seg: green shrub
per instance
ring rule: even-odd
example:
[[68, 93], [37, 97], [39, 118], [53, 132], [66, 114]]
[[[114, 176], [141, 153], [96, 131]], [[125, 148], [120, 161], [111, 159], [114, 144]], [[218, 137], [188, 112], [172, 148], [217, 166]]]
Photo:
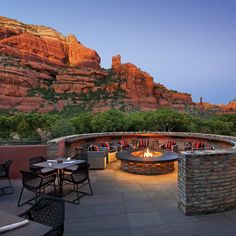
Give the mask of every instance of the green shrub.
[[91, 123], [93, 131], [96, 132], [106, 132], [125, 131], [127, 128], [127, 122], [126, 117], [124, 113], [118, 110], [110, 110], [108, 111], [99, 113], [95, 115]]
[[56, 120], [51, 126], [51, 134], [52, 138], [55, 138], [64, 136], [71, 135], [75, 134], [75, 129], [71, 122], [69, 120], [65, 119], [58, 119], [60, 120]]
[[85, 112], [87, 113], [82, 113], [79, 115], [71, 119], [71, 121], [75, 129], [76, 133], [88, 133], [92, 132], [92, 127], [91, 123], [93, 118], [93, 114], [89, 112]]

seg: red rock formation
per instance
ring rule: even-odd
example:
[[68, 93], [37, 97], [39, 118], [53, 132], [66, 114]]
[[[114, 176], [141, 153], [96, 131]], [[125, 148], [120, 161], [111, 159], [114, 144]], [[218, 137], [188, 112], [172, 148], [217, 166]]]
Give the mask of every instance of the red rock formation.
[[155, 84], [153, 92], [156, 99], [159, 107], [164, 107], [166, 106], [175, 108], [181, 110], [183, 110], [187, 104], [188, 105], [193, 106], [194, 104], [192, 101], [191, 95], [186, 93], [182, 93], [174, 91], [169, 90], [162, 85], [160, 84]]
[[225, 105], [224, 104], [220, 105], [218, 105], [218, 107], [221, 113], [234, 114], [236, 113], [236, 101], [234, 100]]
[[122, 87], [127, 93], [128, 97], [131, 98], [132, 103], [136, 106], [141, 107], [145, 110], [148, 109], [156, 109], [157, 107], [156, 99], [153, 95], [153, 89], [154, 85], [153, 78], [147, 73], [142, 71], [134, 65], [130, 63], [121, 64], [121, 59], [120, 55], [119, 55], [112, 57], [112, 68], [113, 70], [117, 75], [119, 77], [123, 80]]
[[90, 49], [85, 47], [80, 43], [79, 43], [74, 35], [70, 35], [66, 37], [67, 52], [69, 64], [72, 66], [87, 67], [91, 67], [96, 69], [100, 69], [100, 58], [96, 51]]
[[107, 72], [104, 70], [99, 70], [84, 68], [79, 69], [75, 68], [68, 68], [58, 72], [58, 74], [56, 78], [57, 83], [53, 84], [52, 87], [57, 93], [66, 93], [64, 92], [76, 93], [85, 92], [89, 90], [94, 90], [95, 87], [94, 82], [95, 78], [100, 79], [101, 79], [107, 75]]
[[142, 71], [134, 65], [130, 63], [121, 64], [121, 59], [120, 55], [112, 57], [112, 68], [121, 78], [125, 80], [125, 82], [122, 87], [128, 92], [128, 96], [130, 96], [133, 104], [145, 110], [148, 109], [155, 109], [161, 107], [167, 106], [172, 107], [178, 109], [183, 109], [187, 105], [193, 105], [192, 99], [190, 94], [180, 93], [169, 90], [162, 85], [161, 84], [157, 84], [153, 82], [153, 78], [147, 73]]
[[117, 56], [113, 56], [112, 59], [112, 68], [115, 72], [115, 70], [119, 70], [119, 69], [121, 65], [121, 56], [119, 55], [115, 55]]
[[100, 58], [96, 52], [83, 46], [80, 42], [78, 42], [75, 36], [71, 35], [64, 37], [63, 35], [52, 29], [44, 26], [28, 25], [4, 17], [0, 17], [0, 53], [11, 56], [19, 58], [23, 58], [34, 61], [39, 61], [47, 63], [55, 64], [63, 66], [63, 65], [89, 67], [99, 69], [100, 67]]
[[217, 105], [215, 104], [211, 104], [207, 102], [204, 102], [196, 103], [196, 106], [200, 108], [201, 110], [206, 111], [213, 113], [222, 114], [235, 114], [236, 112], [236, 101], [234, 100], [226, 104], [221, 104]]
[[[32, 103], [33, 97], [27, 97], [29, 92], [33, 89], [42, 88], [48, 89], [48, 85], [55, 83], [52, 87], [55, 88], [55, 92], [78, 92], [82, 91], [84, 86], [89, 80], [93, 80], [91, 73], [104, 75], [103, 71], [100, 72], [100, 58], [95, 51], [87, 48], [77, 41], [75, 37], [70, 35], [66, 37], [54, 30], [48, 27], [32, 25], [27, 25], [17, 21], [0, 16], [0, 79], [1, 83], [0, 88], [0, 95], [4, 95], [1, 99], [0, 104], [0, 108], [7, 109], [18, 109], [26, 111], [35, 109], [44, 111], [56, 109], [58, 104], [50, 104], [50, 102], [42, 98], [41, 99], [35, 98], [35, 104]], [[74, 69], [73, 75], [75, 82], [68, 81], [68, 77], [72, 78], [69, 73], [65, 75], [64, 71], [71, 66], [75, 67], [79, 66], [83, 68], [79, 70]], [[93, 87], [93, 83], [90, 87]], [[48, 107], [46, 109], [42, 107]]]
[[[81, 103], [80, 93], [94, 92], [99, 91], [96, 95], [97, 97], [101, 93], [103, 97], [95, 102], [94, 111], [105, 110], [110, 108], [112, 104], [119, 105], [119, 99], [114, 102], [112, 94], [123, 89], [127, 95], [122, 101], [131, 106], [139, 107], [141, 110], [154, 109], [164, 106], [168, 106], [181, 109], [187, 104], [192, 105], [191, 95], [182, 93], [173, 92], [159, 84], [155, 84], [152, 77], [147, 73], [142, 71], [137, 67], [131, 63], [121, 64], [121, 58], [119, 55], [112, 58], [112, 70], [105, 70], [100, 68], [100, 57], [95, 51], [84, 46], [72, 35], [64, 37], [63, 35], [51, 28], [43, 26], [25, 24], [5, 17], [0, 17], [0, 109], [15, 109], [26, 111], [36, 110], [42, 112], [47, 112], [56, 109], [61, 110], [65, 105], [73, 103]], [[64, 96], [69, 93], [71, 96]], [[114, 98], [117, 99], [117, 93]]]

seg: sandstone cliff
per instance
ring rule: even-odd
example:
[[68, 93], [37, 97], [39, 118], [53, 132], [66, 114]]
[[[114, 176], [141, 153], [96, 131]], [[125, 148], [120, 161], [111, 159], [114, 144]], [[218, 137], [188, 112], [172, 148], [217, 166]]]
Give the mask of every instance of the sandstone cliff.
[[25, 111], [30, 111], [34, 110], [42, 112], [47, 112], [56, 109], [61, 109], [68, 104], [79, 104], [88, 109], [92, 109], [96, 111], [107, 109], [112, 107], [126, 109], [135, 109], [148, 110], [166, 106], [172, 107], [183, 110], [186, 105], [190, 106], [194, 106], [190, 94], [180, 93], [169, 90], [162, 85], [154, 83], [152, 77], [147, 73], [142, 71], [136, 66], [130, 63], [121, 64], [121, 56], [117, 55], [112, 58], [112, 68], [104, 70], [100, 66], [100, 58], [96, 51], [83, 46], [74, 35], [63, 36], [62, 34], [51, 28], [43, 26], [25, 24], [5, 17], [0, 17], [0, 109], [13, 109]]
[[232, 101], [227, 104], [222, 104], [218, 105], [212, 104], [205, 102], [201, 103], [197, 103], [196, 105], [206, 111], [209, 111], [214, 113], [223, 114], [235, 114], [236, 112], [236, 101]]

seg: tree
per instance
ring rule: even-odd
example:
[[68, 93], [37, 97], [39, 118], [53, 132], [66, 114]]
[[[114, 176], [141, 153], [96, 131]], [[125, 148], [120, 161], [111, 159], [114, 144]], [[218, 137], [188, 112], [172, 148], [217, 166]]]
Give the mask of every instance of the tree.
[[56, 120], [52, 125], [51, 128], [51, 132], [52, 138], [55, 138], [69, 135], [73, 135], [75, 133], [75, 129], [71, 122], [66, 119], [58, 119], [60, 120]]
[[206, 125], [209, 129], [211, 134], [212, 133], [224, 135], [230, 135], [233, 128], [233, 123], [229, 122], [225, 122], [217, 119], [212, 118], [214, 119], [211, 119], [206, 122]]
[[236, 114], [227, 114], [223, 115], [217, 116], [218, 119], [225, 122], [231, 122], [231, 123], [233, 126], [231, 130], [230, 135], [236, 136]]
[[3, 140], [8, 139], [10, 138], [10, 134], [14, 131], [15, 125], [12, 118], [7, 116], [0, 116], [0, 138], [5, 139]]
[[146, 124], [147, 122], [147, 126], [150, 130], [169, 131], [167, 132], [175, 131], [187, 131], [190, 120], [189, 117], [184, 114], [183, 114], [172, 109], [163, 108], [152, 112], [148, 112], [145, 116]]
[[87, 113], [82, 113], [76, 117], [72, 118], [71, 121], [75, 129], [76, 133], [88, 133], [92, 132], [92, 127], [91, 123], [93, 118], [93, 114], [89, 112], [85, 112]]
[[31, 130], [29, 125], [26, 121], [25, 118], [22, 118], [20, 122], [17, 125], [16, 129], [16, 133], [20, 136], [21, 140], [22, 142], [23, 140], [23, 138], [27, 138], [32, 132], [32, 130]]
[[126, 128], [130, 131], [144, 131], [146, 128], [146, 123], [144, 117], [144, 112], [133, 112], [135, 113], [131, 113], [127, 118], [128, 124], [128, 128]]
[[94, 132], [110, 132], [123, 131], [127, 129], [127, 121], [126, 117], [124, 113], [118, 110], [110, 110], [108, 111], [99, 113], [95, 115], [91, 123]]

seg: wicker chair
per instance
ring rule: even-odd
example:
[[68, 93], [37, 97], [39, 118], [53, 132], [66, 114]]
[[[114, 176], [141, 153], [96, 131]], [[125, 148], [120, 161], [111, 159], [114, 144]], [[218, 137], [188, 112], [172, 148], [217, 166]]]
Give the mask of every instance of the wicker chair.
[[41, 175], [45, 176], [57, 173], [57, 170], [51, 168], [47, 168], [34, 166], [34, 164], [41, 163], [41, 162], [45, 162], [47, 161], [44, 157], [40, 156], [39, 156], [31, 158], [29, 160], [30, 171], [34, 172]]
[[64, 231], [65, 209], [65, 204], [64, 200], [56, 198], [46, 196], [41, 198], [38, 202], [25, 212], [18, 216], [23, 217], [30, 220], [52, 227], [50, 231], [45, 234], [45, 236], [59, 236], [63, 235]]
[[[77, 197], [73, 200], [68, 202], [78, 204], [80, 203], [80, 198], [81, 198], [86, 195], [93, 195], [92, 186], [91, 188], [89, 173], [89, 168], [90, 164], [88, 163], [83, 164], [85, 165], [81, 165], [77, 167], [77, 169], [70, 174], [66, 174], [65, 172], [62, 178], [63, 183], [67, 184], [65, 183], [73, 184], [73, 188], [72, 192], [76, 192]], [[87, 192], [79, 191], [79, 189], [88, 184], [89, 186], [90, 192]]]
[[[51, 185], [54, 185], [54, 190], [56, 195], [56, 187], [55, 183], [56, 175], [54, 174], [55, 175], [46, 176], [44, 177], [33, 172], [27, 171], [20, 171], [22, 175], [22, 185], [23, 185], [18, 202], [18, 204], [17, 204], [19, 207], [25, 204], [30, 204], [33, 200], [37, 201], [37, 198], [41, 195], [42, 191], [45, 193], [45, 188]], [[35, 193], [35, 196], [29, 200], [28, 200], [23, 203], [21, 203], [21, 201], [24, 189]]]
[[[14, 192], [11, 182], [10, 178], [9, 177], [9, 172], [11, 164], [13, 163], [12, 160], [8, 160], [5, 163], [1, 164], [0, 165], [0, 180], [6, 180], [10, 183], [9, 184], [8, 186], [1, 187], [0, 190], [2, 193], [0, 196], [10, 194]], [[6, 193], [5, 190], [5, 189], [9, 189], [10, 187], [10, 192]]]

